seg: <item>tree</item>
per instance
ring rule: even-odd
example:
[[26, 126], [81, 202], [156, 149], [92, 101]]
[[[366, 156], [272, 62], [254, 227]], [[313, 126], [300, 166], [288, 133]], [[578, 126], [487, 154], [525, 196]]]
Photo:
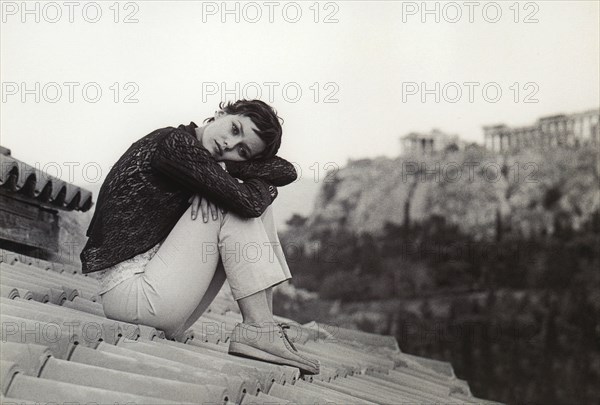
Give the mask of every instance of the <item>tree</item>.
[[296, 227], [298, 228], [304, 226], [308, 218], [300, 215], [298, 214], [294, 214], [291, 218], [286, 221], [286, 224], [291, 227]]

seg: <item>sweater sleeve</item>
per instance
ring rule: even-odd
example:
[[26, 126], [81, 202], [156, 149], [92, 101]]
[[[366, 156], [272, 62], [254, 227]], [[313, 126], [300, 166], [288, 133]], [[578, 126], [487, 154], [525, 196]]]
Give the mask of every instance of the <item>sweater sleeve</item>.
[[151, 159], [151, 167], [158, 172], [170, 178], [191, 192], [201, 194], [225, 208], [245, 217], [259, 217], [277, 196], [277, 189], [266, 181], [259, 178], [250, 179], [242, 184], [230, 174], [225, 171], [196, 138], [178, 129], [173, 129], [162, 137], [158, 142], [157, 149]]
[[277, 156], [267, 159], [260, 159], [241, 162], [233, 161], [225, 161], [228, 172], [235, 177], [245, 181], [254, 178], [259, 178], [265, 180], [278, 187], [284, 186], [294, 182], [297, 178], [297, 173], [293, 164]]

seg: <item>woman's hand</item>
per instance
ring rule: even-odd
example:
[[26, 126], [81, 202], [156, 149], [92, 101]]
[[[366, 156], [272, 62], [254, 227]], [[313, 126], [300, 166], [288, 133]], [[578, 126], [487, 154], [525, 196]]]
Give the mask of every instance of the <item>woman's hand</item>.
[[197, 218], [198, 210], [200, 209], [204, 223], [207, 223], [209, 219], [209, 210], [213, 220], [218, 220], [218, 209], [220, 209], [223, 214], [225, 214], [225, 210], [218, 207], [213, 203], [206, 199], [198, 195], [195, 195], [187, 201], [192, 203], [192, 211], [191, 213], [193, 221]]

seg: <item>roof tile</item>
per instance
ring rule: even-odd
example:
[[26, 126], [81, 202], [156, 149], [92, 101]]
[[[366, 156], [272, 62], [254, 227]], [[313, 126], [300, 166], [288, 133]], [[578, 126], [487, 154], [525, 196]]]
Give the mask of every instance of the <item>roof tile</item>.
[[90, 365], [118, 370], [131, 373], [156, 377], [193, 384], [198, 384], [215, 385], [225, 387], [232, 397], [233, 401], [239, 401], [245, 392], [257, 392], [257, 385], [251, 386], [239, 377], [232, 377], [222, 374], [203, 372], [203, 370], [190, 367], [175, 366], [156, 362], [151, 359], [140, 359], [92, 349], [81, 346], [78, 346], [73, 352], [69, 360]]
[[[113, 402], [164, 403], [168, 400], [221, 403], [242, 403], [247, 404], [271, 402], [276, 403], [396, 403], [403, 401], [422, 404], [437, 403], [493, 403], [472, 397], [467, 382], [457, 379], [450, 364], [402, 353], [393, 338], [313, 322], [301, 325], [283, 317], [274, 317], [279, 322], [291, 324], [288, 335], [300, 351], [320, 358], [323, 367], [320, 375], [300, 377], [299, 369], [228, 355], [226, 343], [236, 323], [242, 320], [230, 293], [223, 289], [203, 316], [176, 341], [165, 340], [163, 332], [151, 327], [110, 320], [105, 317], [96, 279], [78, 274], [79, 269], [41, 261], [0, 251], [1, 270], [3, 339], [8, 342], [3, 346], [2, 364], [4, 401], [75, 402]], [[40, 338], [43, 328], [60, 333], [58, 339]], [[21, 295], [32, 295], [34, 300], [22, 299]], [[36, 375], [44, 361], [41, 376]], [[57, 299], [61, 292], [66, 299]]]
[[24, 344], [12, 342], [4, 342], [1, 354], [2, 360], [11, 361], [19, 365], [19, 366], [26, 375], [38, 377], [42, 368], [50, 356], [52, 355], [47, 346], [35, 344]]
[[61, 180], [8, 155], [0, 153], [0, 188], [6, 191], [20, 194], [27, 198], [40, 204], [46, 204], [64, 210], [73, 210], [86, 211], [90, 209], [92, 205], [92, 193], [89, 191]]
[[327, 398], [331, 398], [338, 402], [336, 403], [349, 404], [375, 404], [374, 402], [368, 401], [327, 387], [312, 383], [309, 383], [302, 380], [299, 380], [297, 384], [298, 387], [307, 391], [322, 395], [322, 397]]
[[3, 297], [7, 298], [12, 299], [16, 298], [20, 296], [21, 291], [25, 292], [26, 290], [29, 294], [29, 296], [31, 296], [31, 292], [27, 290], [14, 287], [2, 284], [1, 286], [0, 284], [0, 295]]
[[[55, 306], [47, 304], [43, 304], [35, 301], [19, 299], [9, 300], [3, 297], [0, 301], [4, 310], [2, 315], [12, 315], [21, 314], [20, 316], [32, 320], [39, 320], [40, 316], [55, 317], [68, 323], [61, 326], [66, 329], [70, 332], [74, 332], [74, 328], [69, 329], [69, 325], [76, 324], [90, 336], [95, 333], [102, 333], [98, 338], [113, 344], [122, 336], [133, 338], [137, 338], [140, 334], [140, 329], [138, 325], [113, 320], [78, 311], [62, 306]], [[46, 326], [48, 331], [55, 330], [59, 327], [53, 323]], [[80, 344], [81, 335], [71, 337]]]
[[0, 285], [10, 288], [16, 289], [19, 288], [25, 289], [30, 291], [32, 295], [33, 300], [41, 302], [50, 302], [51, 293], [50, 289], [45, 287], [17, 280], [12, 279], [9, 277], [3, 275], [0, 279]]
[[105, 317], [105, 315], [102, 304], [88, 300], [79, 297], [75, 297], [72, 300], [64, 302], [62, 306], [69, 308], [99, 316]]
[[63, 403], [67, 402], [82, 403], [88, 403], [92, 397], [94, 402], [103, 403], [121, 403], [128, 402], [140, 404], [154, 404], [158, 405], [171, 404], [184, 404], [180, 401], [172, 401], [161, 398], [155, 398], [93, 387], [82, 385], [51, 380], [43, 378], [32, 377], [19, 373], [13, 379], [6, 393], [6, 397], [15, 398], [44, 403]]
[[17, 363], [10, 361], [2, 359], [0, 362], [0, 369], [1, 371], [0, 376], [2, 377], [0, 381], [2, 390], [3, 393], [7, 392], [14, 378], [18, 373], [22, 373], [23, 371]]
[[208, 402], [215, 403], [221, 403], [227, 400], [230, 395], [224, 387], [207, 384], [193, 384], [186, 382], [122, 371], [111, 368], [107, 368], [52, 358], [50, 358], [45, 365], [40, 375], [41, 378], [84, 386], [100, 388], [119, 392], [164, 399], [179, 402], [204, 403]]
[[18, 267], [23, 265], [8, 265], [4, 263], [0, 263], [0, 271], [3, 277], [5, 277], [9, 280], [18, 280], [50, 289], [50, 302], [56, 303], [60, 305], [65, 300], [72, 300], [80, 293], [75, 289], [68, 287], [54, 281], [50, 278], [45, 277], [44, 271], [35, 271], [31, 272], [28, 268], [21, 269]]
[[[40, 338], [42, 331], [46, 325], [44, 325], [34, 320], [7, 315], [3, 313], [1, 317], [3, 332], [2, 336], [3, 342], [12, 342], [25, 344], [30, 343], [38, 344], [42, 343], [49, 348], [54, 356], [60, 358], [67, 358], [74, 347], [75, 346], [68, 331], [64, 334], [60, 333], [56, 339], [49, 340]], [[10, 396], [8, 395], [5, 390], [5, 395]]]

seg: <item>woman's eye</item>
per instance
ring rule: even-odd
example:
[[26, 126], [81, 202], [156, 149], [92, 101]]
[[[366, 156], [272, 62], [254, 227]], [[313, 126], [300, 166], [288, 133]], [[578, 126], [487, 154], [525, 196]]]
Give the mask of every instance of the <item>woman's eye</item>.
[[238, 130], [236, 126], [234, 125], [236, 124], [232, 124], [232, 130], [233, 134], [237, 135], [238, 134]]

